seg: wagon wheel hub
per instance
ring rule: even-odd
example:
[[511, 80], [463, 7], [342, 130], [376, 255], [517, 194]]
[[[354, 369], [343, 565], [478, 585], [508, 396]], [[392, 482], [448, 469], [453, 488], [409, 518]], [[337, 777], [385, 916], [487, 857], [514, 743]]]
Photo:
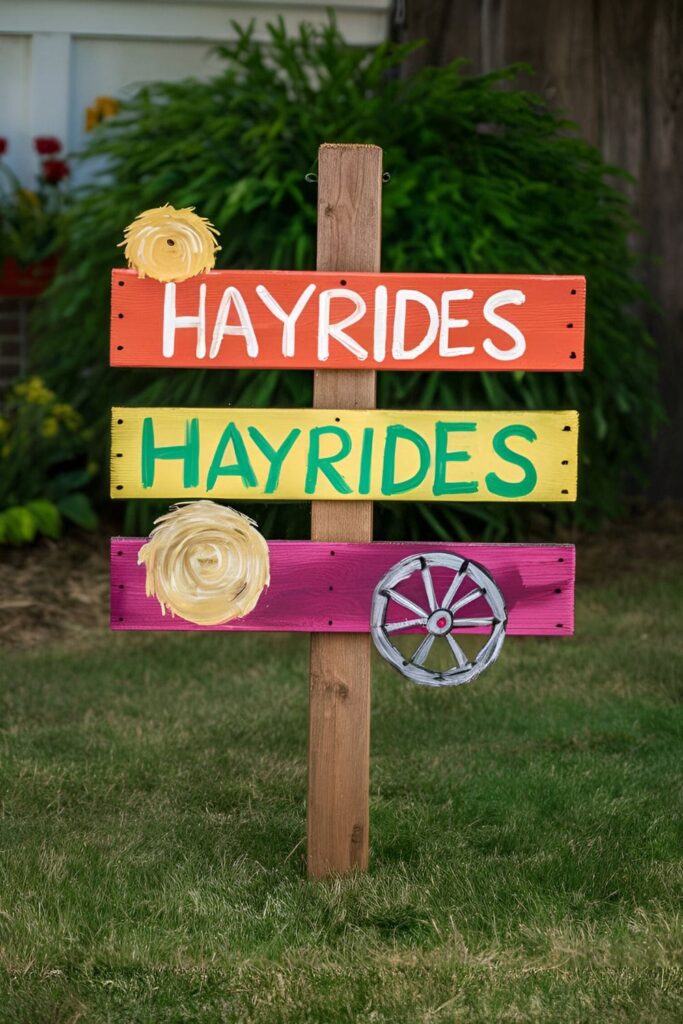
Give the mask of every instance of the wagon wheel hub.
[[442, 608], [433, 612], [429, 617], [426, 624], [426, 628], [429, 633], [435, 636], [443, 636], [447, 634], [451, 631], [453, 624], [453, 617], [450, 610], [446, 608]]

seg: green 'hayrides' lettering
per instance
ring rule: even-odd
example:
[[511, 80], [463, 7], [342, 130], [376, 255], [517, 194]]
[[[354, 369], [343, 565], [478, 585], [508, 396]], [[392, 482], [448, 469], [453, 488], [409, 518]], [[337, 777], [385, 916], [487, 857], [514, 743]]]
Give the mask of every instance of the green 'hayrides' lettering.
[[509, 437], [520, 437], [529, 442], [536, 442], [537, 436], [533, 429], [523, 424], [511, 424], [496, 432], [492, 441], [493, 450], [503, 460], [521, 468], [524, 474], [522, 480], [516, 483], [508, 482], [502, 479], [495, 473], [491, 472], [486, 475], [485, 482], [487, 487], [490, 492], [499, 496], [509, 498], [517, 498], [526, 496], [533, 490], [537, 482], [537, 472], [535, 466], [528, 458], [513, 451], [506, 445]]
[[435, 466], [433, 492], [434, 496], [448, 495], [469, 494], [478, 492], [478, 481], [464, 481], [450, 482], [446, 481], [447, 466], [448, 462], [465, 462], [471, 459], [470, 453], [463, 450], [448, 452], [448, 437], [450, 433], [461, 432], [475, 432], [478, 425], [474, 422], [466, 422], [458, 423], [438, 421], [435, 427]]
[[[230, 422], [223, 432], [215, 451], [207, 476], [207, 491], [211, 491], [215, 485], [219, 476], [234, 476], [241, 477], [242, 483], [245, 488], [257, 486], [257, 479], [250, 461], [241, 433], [234, 423]], [[236, 462], [227, 466], [222, 466], [222, 461], [227, 445], [232, 442]]]
[[[406, 492], [419, 486], [426, 476], [431, 460], [429, 445], [417, 432], [400, 424], [394, 424], [387, 427], [383, 464], [381, 488], [382, 494], [388, 496]], [[418, 470], [408, 479], [401, 481], [396, 481], [396, 465], [397, 443], [400, 439], [413, 443], [417, 449], [420, 462]]]
[[278, 487], [283, 462], [291, 450], [295, 442], [301, 433], [301, 429], [295, 427], [289, 432], [279, 448], [275, 449], [259, 430], [253, 426], [248, 426], [248, 432], [251, 438], [262, 453], [271, 463], [264, 490], [265, 495], [274, 493]]
[[197, 487], [199, 483], [199, 422], [197, 417], [185, 422], [185, 443], [180, 445], [162, 446], [155, 446], [154, 425], [152, 417], [144, 417], [142, 425], [141, 448], [141, 475], [143, 488], [149, 488], [154, 485], [155, 475], [155, 465], [157, 460], [183, 460], [183, 488]]
[[371, 427], [365, 427], [363, 432], [360, 462], [358, 493], [365, 495], [369, 493], [371, 484], [372, 456], [374, 437], [374, 429]]
[[[352, 445], [351, 438], [347, 431], [342, 428], [331, 426], [314, 427], [310, 432], [308, 462], [304, 489], [306, 494], [315, 494], [317, 485], [318, 474], [320, 470], [339, 494], [349, 494], [352, 490], [347, 482], [332, 464], [346, 458], [350, 452]], [[340, 450], [335, 455], [320, 457], [320, 439], [325, 434], [337, 436], [341, 443]]]

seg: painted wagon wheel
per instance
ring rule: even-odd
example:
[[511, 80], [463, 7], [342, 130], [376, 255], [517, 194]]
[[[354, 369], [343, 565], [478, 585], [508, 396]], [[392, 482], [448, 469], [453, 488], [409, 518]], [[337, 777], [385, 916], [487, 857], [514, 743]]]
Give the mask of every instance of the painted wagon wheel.
[[[502, 593], [490, 574], [480, 565], [457, 555], [441, 552], [433, 552], [406, 558], [392, 567], [379, 582], [373, 595], [371, 619], [371, 632], [376, 646], [384, 658], [406, 677], [419, 684], [433, 686], [458, 685], [472, 681], [498, 657], [505, 637], [507, 611]], [[470, 660], [452, 633], [467, 628], [490, 628], [490, 634], [475, 657]], [[438, 636], [445, 638], [454, 662], [453, 668], [440, 671], [428, 669], [424, 665]], [[396, 647], [393, 639], [416, 627], [425, 634], [410, 659]], [[419, 574], [425, 601], [412, 600], [396, 589], [401, 583]], [[452, 578], [443, 597], [437, 598], [431, 569], [438, 568], [452, 570]], [[467, 606], [482, 598], [488, 606], [489, 614], [467, 617]], [[387, 614], [392, 605], [399, 606], [404, 617], [397, 621], [388, 621]], [[467, 583], [473, 583], [474, 587], [459, 595]]]

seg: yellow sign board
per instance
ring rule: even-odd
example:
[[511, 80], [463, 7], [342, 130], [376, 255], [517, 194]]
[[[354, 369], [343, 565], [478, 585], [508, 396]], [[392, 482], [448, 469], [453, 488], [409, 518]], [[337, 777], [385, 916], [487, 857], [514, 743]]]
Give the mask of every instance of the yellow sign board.
[[311, 500], [504, 501], [576, 501], [578, 412], [515, 412], [281, 409], [117, 408], [112, 411], [112, 498], [183, 498]]

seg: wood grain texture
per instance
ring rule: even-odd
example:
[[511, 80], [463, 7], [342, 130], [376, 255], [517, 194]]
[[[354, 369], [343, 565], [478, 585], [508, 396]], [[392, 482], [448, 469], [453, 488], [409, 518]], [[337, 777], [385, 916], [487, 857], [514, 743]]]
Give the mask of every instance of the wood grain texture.
[[[573, 635], [575, 552], [572, 545], [538, 545], [406, 542], [354, 544], [305, 541], [270, 541], [269, 546], [271, 582], [250, 615], [218, 626], [200, 626], [161, 612], [158, 600], [145, 594], [146, 567], [138, 564], [138, 552], [146, 540], [137, 538], [113, 538], [111, 542], [111, 627], [116, 630], [201, 631], [296, 631], [316, 633], [365, 633], [369, 632], [371, 600], [376, 584], [394, 564], [409, 556], [437, 551], [460, 555], [483, 566], [493, 577], [504, 595], [508, 613], [507, 634], [522, 636], [566, 636]], [[447, 570], [433, 569], [436, 597], [444, 595], [452, 576]], [[425, 600], [419, 579], [403, 585], [402, 592], [417, 603]], [[480, 614], [475, 605], [471, 614]]]
[[[349, 505], [350, 520], [360, 511], [355, 504], [362, 495], [374, 500], [475, 501], [572, 501], [576, 500], [578, 413], [571, 411], [539, 412], [449, 412], [349, 409], [341, 401], [336, 409], [196, 409], [116, 408], [112, 416], [112, 497], [211, 498], [237, 500], [296, 500], [316, 498], [333, 500], [324, 539], [369, 539], [348, 535], [340, 504]], [[335, 372], [326, 393], [343, 400], [341, 372]], [[264, 438], [270, 448], [284, 452], [279, 462], [264, 447]], [[197, 468], [188, 476], [189, 462]], [[216, 476], [216, 464], [224, 471]]]
[[[307, 865], [309, 878], [367, 868], [369, 852], [369, 775], [371, 668], [371, 640], [367, 634], [312, 634], [310, 652], [307, 829]], [[380, 272], [381, 243], [382, 150], [375, 146], [322, 145], [318, 153], [317, 271]], [[315, 370], [313, 402], [314, 408], [373, 409], [376, 403], [376, 375], [374, 370]], [[342, 506], [335, 502], [314, 501], [312, 505], [311, 539], [322, 541], [371, 542], [374, 512], [370, 501]]]
[[[177, 285], [165, 285], [128, 270], [113, 270], [112, 275], [110, 338], [111, 366], [231, 368], [301, 368], [409, 370], [580, 371], [583, 367], [585, 279], [580, 276], [428, 274], [315, 273], [278, 271], [211, 271]], [[319, 356], [320, 293], [335, 289], [339, 294], [330, 300], [330, 323], [337, 323], [352, 313], [359, 298], [367, 311], [345, 331], [360, 348], [355, 350], [330, 337], [328, 359]], [[254, 336], [250, 351], [243, 335], [228, 335], [211, 347], [215, 323], [237, 326], [240, 322], [233, 305], [219, 316], [221, 300], [229, 288], [235, 288], [243, 299]], [[522, 331], [525, 345], [516, 347], [510, 333], [484, 315], [485, 304], [494, 296], [511, 291], [522, 293], [525, 301], [497, 306], [494, 312]], [[293, 353], [285, 355], [283, 319], [261, 298], [263, 287], [286, 315], [296, 308], [308, 289], [313, 289], [296, 319], [291, 342]], [[405, 330], [398, 329], [396, 356], [393, 345], [398, 291], [418, 291], [426, 300], [411, 298], [405, 301]], [[436, 316], [433, 342], [421, 352], [420, 345], [430, 328], [430, 316]], [[441, 341], [441, 323], [448, 318], [462, 320], [462, 325], [450, 327]], [[182, 325], [189, 316], [203, 323], [204, 340], [198, 345], [198, 323]], [[386, 313], [376, 301], [376, 288], [386, 288]], [[469, 289], [473, 298], [444, 298], [445, 293]], [[164, 322], [173, 327], [164, 348]], [[165, 313], [165, 295], [171, 303]], [[520, 349], [515, 358], [506, 357]]]
[[647, 4], [633, 0], [600, 0], [597, 23], [600, 76], [598, 99], [600, 110], [600, 147], [607, 161], [625, 167], [637, 179], [628, 189], [643, 230], [634, 234], [631, 242], [640, 255], [640, 274], [656, 302], [639, 310], [658, 346], [660, 387], [667, 420], [660, 425], [652, 459], [653, 496], [683, 500], [683, 290], [680, 285], [683, 274], [683, 176], [679, 173], [683, 159], [683, 0], [652, 0]]

